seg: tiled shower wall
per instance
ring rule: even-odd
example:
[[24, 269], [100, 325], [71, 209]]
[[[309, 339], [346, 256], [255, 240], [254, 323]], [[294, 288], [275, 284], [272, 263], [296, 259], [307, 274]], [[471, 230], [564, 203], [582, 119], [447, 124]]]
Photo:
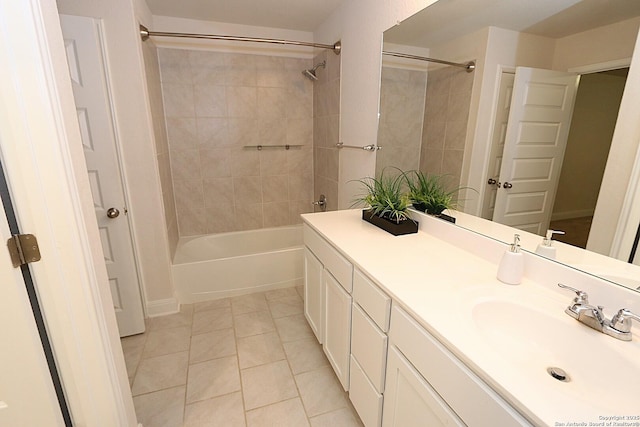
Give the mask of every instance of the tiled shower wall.
[[453, 67], [446, 67], [428, 72], [428, 83], [426, 91], [425, 112], [420, 168], [423, 172], [448, 175], [451, 186], [459, 186], [462, 168], [473, 81], [473, 73], [469, 73], [464, 69]]
[[169, 147], [167, 137], [161, 87], [160, 72], [158, 60], [158, 52], [156, 47], [151, 40], [147, 40], [142, 46], [145, 66], [145, 71], [147, 83], [156, 145], [156, 157], [161, 183], [165, 216], [171, 254], [175, 252], [179, 236], [175, 202], [173, 190], [169, 153]]
[[404, 171], [417, 170], [420, 166], [420, 155], [425, 104], [425, 94], [427, 83], [427, 71], [411, 70], [383, 66], [381, 83], [380, 116], [377, 144], [384, 148], [376, 154], [376, 176], [380, 176], [384, 169], [388, 168], [384, 176], [394, 175], [394, 171], [391, 167], [399, 168]]
[[[178, 227], [180, 236], [225, 232], [286, 225], [300, 222], [299, 214], [312, 210], [313, 191], [312, 156], [313, 130], [313, 84], [300, 73], [311, 66], [311, 60], [270, 56], [160, 48], [159, 59]], [[287, 150], [268, 145], [301, 145]], [[265, 145], [261, 151], [245, 146]]]
[[321, 193], [327, 197], [327, 210], [336, 210], [338, 205], [339, 155], [339, 150], [336, 146], [339, 140], [340, 88], [340, 57], [331, 51], [324, 51], [314, 57], [313, 66], [326, 60], [326, 67], [317, 69], [316, 73], [318, 80], [314, 82], [313, 118], [314, 126], [313, 136], [314, 152], [314, 200], [318, 200]]

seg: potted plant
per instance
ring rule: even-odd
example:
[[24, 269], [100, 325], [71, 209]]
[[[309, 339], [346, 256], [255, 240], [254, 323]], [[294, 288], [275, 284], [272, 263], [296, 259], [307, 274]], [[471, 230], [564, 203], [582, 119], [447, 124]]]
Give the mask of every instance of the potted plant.
[[457, 205], [457, 195], [462, 188], [460, 187], [449, 190], [445, 178], [447, 176], [439, 175], [431, 175], [415, 170], [403, 174], [409, 189], [409, 197], [414, 208], [428, 214], [440, 217], [444, 219], [455, 223], [455, 218], [448, 215], [443, 214], [443, 211], [449, 209], [455, 209]]
[[358, 181], [364, 185], [366, 193], [356, 200], [354, 204], [359, 204], [363, 203], [369, 207], [363, 210], [362, 217], [365, 221], [369, 222], [396, 236], [405, 234], [416, 233], [418, 229], [418, 223], [409, 217], [408, 210], [411, 202], [408, 195], [404, 189], [404, 175], [400, 174], [394, 177], [385, 176], [383, 171], [379, 178], [373, 178], [369, 177]]

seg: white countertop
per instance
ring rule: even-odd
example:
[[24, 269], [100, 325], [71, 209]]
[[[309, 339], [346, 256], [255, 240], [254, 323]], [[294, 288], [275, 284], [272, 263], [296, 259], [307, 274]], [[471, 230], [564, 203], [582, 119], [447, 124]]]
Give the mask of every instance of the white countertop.
[[[601, 422], [604, 415], [640, 415], [640, 360], [629, 360], [632, 355], [640, 355], [640, 343], [636, 335], [633, 342], [618, 341], [588, 328], [565, 314], [564, 310], [571, 301], [572, 295], [534, 282], [525, 277], [521, 285], [511, 287], [496, 280], [497, 263], [506, 245], [479, 241], [480, 236], [433, 218], [420, 219], [440, 229], [437, 233], [420, 232], [402, 236], [393, 236], [362, 220], [360, 209], [303, 215], [303, 220], [337, 248], [357, 267], [363, 271], [432, 334], [505, 399], [536, 425], [562, 425], [557, 423], [582, 422]], [[530, 356], [518, 351], [517, 346], [529, 339], [526, 330], [501, 337], [509, 344], [506, 351], [496, 351], [495, 342], [488, 338], [487, 331], [477, 329], [472, 318], [477, 303], [494, 299], [515, 302], [532, 308], [531, 313], [542, 313], [540, 319], [552, 319], [552, 324], [570, 332], [567, 337], [560, 336], [558, 346], [576, 346], [575, 366], [554, 360], [552, 348]], [[586, 382], [579, 376], [570, 373], [590, 368], [579, 351], [590, 346], [612, 349], [615, 357], [636, 368], [631, 372], [616, 371], [616, 360], [598, 362], [603, 364], [612, 362], [606, 377]], [[630, 408], [628, 399], [618, 397], [620, 380], [639, 383], [632, 390], [637, 403]], [[566, 383], [557, 381], [546, 373], [547, 366], [558, 366], [568, 372], [573, 381]], [[433, 236], [450, 233], [459, 244], [455, 245]], [[495, 333], [501, 334], [501, 326], [496, 324]], [[507, 326], [509, 318], [497, 320]], [[468, 233], [461, 241], [460, 233]], [[505, 312], [505, 317], [514, 314]]]

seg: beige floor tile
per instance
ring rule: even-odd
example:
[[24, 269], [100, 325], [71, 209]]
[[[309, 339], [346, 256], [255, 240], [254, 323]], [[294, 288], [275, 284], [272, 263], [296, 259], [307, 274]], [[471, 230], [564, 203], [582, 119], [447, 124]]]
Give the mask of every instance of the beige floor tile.
[[264, 293], [255, 293], [231, 298], [231, 302], [234, 316], [235, 315], [259, 311], [269, 310], [268, 309]]
[[325, 367], [316, 370], [296, 375], [295, 378], [300, 394], [308, 416], [311, 417], [328, 412], [343, 408], [348, 407], [348, 403], [345, 394], [334, 373], [331, 367]]
[[133, 383], [132, 390], [133, 395], [137, 395], [151, 392], [186, 384], [188, 361], [188, 352], [183, 352], [143, 359], [140, 363]]
[[236, 354], [236, 342], [233, 328], [226, 329], [195, 335], [191, 337], [191, 343], [189, 364], [192, 364], [218, 358], [234, 355]]
[[314, 337], [313, 333], [304, 317], [301, 313], [300, 315], [289, 316], [281, 318], [275, 319], [274, 320], [277, 330], [283, 343], [302, 339]]
[[234, 315], [235, 329], [237, 337], [244, 337], [267, 333], [275, 330], [275, 326], [269, 311], [259, 311], [257, 312], [252, 312], [239, 315]]
[[121, 338], [121, 345], [124, 351], [132, 348], [143, 347], [146, 341], [148, 334], [142, 333], [141, 334], [133, 335]]
[[291, 287], [287, 288], [276, 289], [271, 291], [266, 291], [265, 294], [267, 301], [279, 299], [289, 297], [298, 296], [297, 292], [295, 287]]
[[310, 419], [312, 427], [362, 427], [363, 425], [359, 418], [351, 408], [344, 408], [317, 416]]
[[190, 404], [185, 407], [184, 422], [184, 427], [245, 427], [245, 417], [242, 398], [242, 394], [239, 391], [234, 393], [197, 402]]
[[300, 400], [297, 396], [295, 399], [288, 400], [256, 409], [247, 412], [247, 423], [248, 427], [270, 427], [274, 426], [281, 427], [308, 427], [309, 425], [305, 412]]
[[304, 372], [310, 371], [324, 366], [328, 366], [329, 363], [322, 349], [322, 347], [315, 338], [310, 338], [284, 343], [283, 346], [292, 371], [294, 375]]
[[301, 314], [303, 313], [303, 300], [299, 296], [296, 295], [288, 297], [285, 297], [268, 301], [269, 308], [274, 319], [277, 318]]
[[303, 285], [301, 286], [296, 286], [296, 290], [299, 296], [304, 300], [305, 297], [304, 292], [304, 287]]
[[189, 350], [191, 330], [190, 326], [177, 327], [179, 328], [163, 329], [149, 332], [145, 345], [142, 357], [146, 358]]
[[216, 330], [227, 329], [233, 327], [233, 319], [230, 308], [226, 307], [227, 308], [210, 309], [212, 310], [201, 311], [194, 313], [193, 318], [192, 335], [215, 331]]
[[235, 392], [240, 390], [240, 381], [239, 370], [236, 356], [221, 358], [195, 364], [189, 366], [187, 385], [187, 404]]
[[175, 314], [150, 318], [148, 320], [148, 331], [173, 328], [184, 326], [190, 326], [192, 322], [193, 312], [193, 305], [185, 304], [186, 305], [181, 305], [180, 312]]
[[182, 427], [184, 406], [185, 386], [171, 388], [134, 397], [133, 400], [138, 421], [146, 427]]
[[129, 380], [133, 378], [135, 374], [142, 357], [143, 352], [146, 339], [147, 338], [145, 334], [142, 334], [124, 338], [121, 339], [121, 343]]
[[220, 308], [231, 307], [231, 298], [222, 298], [222, 299], [200, 302], [194, 304], [194, 311], [196, 312], [203, 311]]
[[257, 366], [276, 361], [285, 359], [285, 354], [281, 343], [277, 333], [274, 332], [270, 333], [239, 338], [237, 343], [239, 363], [241, 369]]
[[288, 365], [287, 361], [279, 361], [268, 364], [241, 370], [243, 392], [246, 410], [253, 409], [296, 397], [297, 395], [296, 385]]

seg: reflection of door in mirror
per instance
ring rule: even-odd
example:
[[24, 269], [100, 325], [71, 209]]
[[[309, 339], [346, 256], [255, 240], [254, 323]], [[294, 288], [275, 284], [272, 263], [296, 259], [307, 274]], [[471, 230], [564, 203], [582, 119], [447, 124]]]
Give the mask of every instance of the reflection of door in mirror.
[[497, 191], [493, 220], [497, 222], [539, 235], [544, 234], [549, 225], [554, 199], [569, 131], [578, 81], [578, 74], [525, 67], [517, 67], [505, 139], [500, 178], [502, 185]]
[[498, 101], [496, 108], [492, 134], [490, 153], [488, 164], [488, 180], [484, 188], [481, 217], [492, 221], [494, 212], [497, 190], [501, 187], [500, 172], [504, 147], [510, 107], [515, 76], [514, 72], [502, 72], [500, 77]]
[[[552, 162], [550, 156], [529, 153], [530, 159], [515, 161], [509, 155], [502, 161], [510, 102], [513, 73], [502, 73], [498, 102], [496, 108], [488, 170], [489, 181], [485, 186], [482, 214], [484, 218], [511, 225], [539, 234], [550, 228], [567, 231], [566, 235], [557, 240], [585, 248], [615, 124], [628, 68], [582, 75], [579, 87], [565, 154], [556, 153]], [[549, 187], [542, 191], [534, 191], [526, 195], [511, 188], [505, 189], [500, 181], [512, 180], [519, 163], [525, 167], [533, 181], [528, 184]], [[521, 139], [523, 128], [521, 124], [512, 129], [507, 143], [510, 153], [518, 145], [514, 135]], [[542, 167], [553, 163], [562, 164], [561, 172]], [[537, 211], [542, 222], [529, 220], [533, 211]], [[500, 210], [494, 213], [496, 198], [500, 200]], [[523, 187], [524, 181], [516, 180], [516, 187]], [[501, 164], [507, 169], [500, 175]], [[510, 196], [516, 203], [508, 204]], [[530, 141], [527, 148], [531, 149]]]

